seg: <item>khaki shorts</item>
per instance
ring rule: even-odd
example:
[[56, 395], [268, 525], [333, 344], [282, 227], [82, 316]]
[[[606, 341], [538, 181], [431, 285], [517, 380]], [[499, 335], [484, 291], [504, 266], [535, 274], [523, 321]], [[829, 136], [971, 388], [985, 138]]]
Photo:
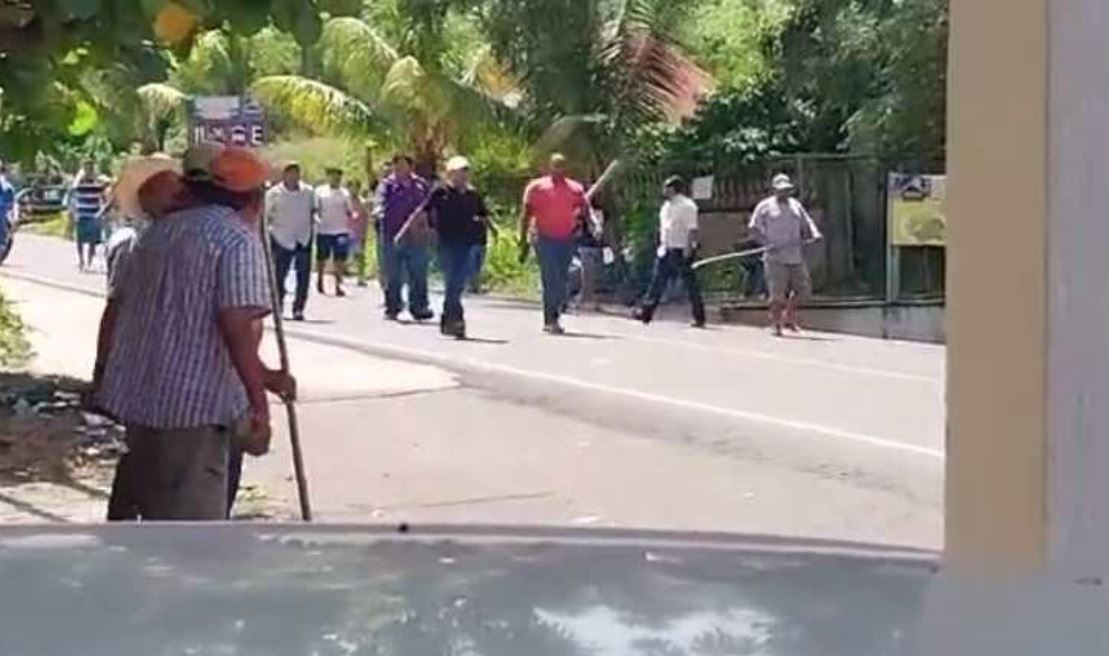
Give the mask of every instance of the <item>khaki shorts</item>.
[[811, 293], [811, 280], [807, 267], [803, 264], [789, 264], [769, 262], [766, 265], [766, 278], [771, 299], [777, 301], [784, 301], [792, 296], [800, 301], [805, 300]]
[[121, 490], [141, 518], [148, 521], [217, 521], [226, 519], [229, 430], [214, 426], [193, 429], [175, 430], [162, 430], [128, 426], [126, 438], [129, 450], [116, 473]]

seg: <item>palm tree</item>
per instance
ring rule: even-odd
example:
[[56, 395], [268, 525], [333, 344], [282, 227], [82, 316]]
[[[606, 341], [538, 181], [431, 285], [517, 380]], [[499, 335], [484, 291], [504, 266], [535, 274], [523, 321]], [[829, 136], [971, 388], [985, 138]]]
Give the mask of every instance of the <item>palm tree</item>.
[[327, 20], [319, 45], [322, 80], [299, 75], [264, 76], [251, 86], [260, 101], [303, 126], [365, 138], [411, 151], [422, 168], [433, 170], [440, 155], [448, 148], [459, 144], [464, 132], [489, 121], [498, 110], [510, 106], [514, 89], [490, 61], [472, 57], [469, 67], [462, 71], [448, 59], [449, 49], [422, 46], [423, 54], [405, 51], [385, 37], [381, 31], [360, 18], [340, 17]]
[[[675, 27], [690, 3], [683, 0], [455, 0], [479, 10], [483, 27], [492, 39], [493, 51], [525, 87], [525, 113], [537, 117], [541, 135], [538, 150], [568, 149], [590, 163], [595, 172], [606, 158], [619, 153], [637, 130], [651, 123], [675, 121], [693, 113], [700, 97], [712, 89], [711, 77], [693, 62], [675, 36]], [[553, 25], [558, 25], [558, 39], [552, 37]]]

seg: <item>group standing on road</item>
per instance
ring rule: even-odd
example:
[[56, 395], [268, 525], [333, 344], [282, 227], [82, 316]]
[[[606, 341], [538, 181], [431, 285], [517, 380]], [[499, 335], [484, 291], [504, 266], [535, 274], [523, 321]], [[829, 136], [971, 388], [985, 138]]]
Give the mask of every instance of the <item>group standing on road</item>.
[[[112, 201], [123, 213], [144, 224], [141, 237], [133, 237], [112, 266], [109, 299], [101, 319], [93, 381], [94, 406], [126, 427], [128, 450], [118, 464], [109, 507], [110, 520], [208, 520], [228, 518], [238, 488], [243, 454], [262, 455], [267, 451], [271, 432], [267, 392], [293, 398], [297, 382], [285, 372], [266, 368], [259, 355], [263, 320], [280, 302], [291, 267], [297, 279], [292, 316], [303, 319], [309, 287], [312, 247], [320, 270], [316, 288], [324, 292], [324, 264], [334, 265], [336, 294], [341, 296], [352, 233], [369, 230], [365, 205], [342, 184], [342, 172], [331, 168], [326, 183], [316, 189], [302, 182], [298, 163], [283, 166], [280, 181], [266, 192], [268, 167], [248, 150], [212, 144], [192, 146], [180, 162], [164, 156], [128, 163], [114, 187]], [[483, 196], [471, 183], [469, 162], [463, 156], [449, 159], [443, 181], [432, 184], [415, 174], [410, 157], [397, 156], [393, 172], [378, 185], [375, 210], [385, 257], [387, 318], [396, 319], [404, 308], [418, 322], [432, 318], [427, 292], [428, 243], [434, 233], [446, 286], [439, 326], [444, 335], [462, 339], [467, 336], [463, 294], [475, 275], [474, 263], [493, 224]], [[552, 156], [547, 174], [527, 184], [520, 223], [521, 258], [536, 251], [543, 280], [543, 331], [562, 335], [570, 260], [582, 230], [596, 229], [588, 191], [567, 176], [564, 156]], [[772, 301], [771, 312], [773, 330], [799, 329], [798, 304], [811, 290], [802, 248], [822, 235], [793, 192], [789, 176], [779, 175], [773, 181], [774, 195], [760, 203], [750, 219], [749, 233], [762, 247]], [[705, 310], [693, 264], [698, 245], [698, 209], [680, 176], [667, 179], [659, 215], [659, 240], [651, 283], [634, 315], [649, 324], [669, 282], [681, 277], [690, 298], [694, 326], [705, 326]], [[86, 194], [103, 193], [93, 168], [83, 171]], [[263, 240], [269, 238], [277, 290], [271, 287]], [[267, 236], [258, 225], [264, 215], [270, 223]]]

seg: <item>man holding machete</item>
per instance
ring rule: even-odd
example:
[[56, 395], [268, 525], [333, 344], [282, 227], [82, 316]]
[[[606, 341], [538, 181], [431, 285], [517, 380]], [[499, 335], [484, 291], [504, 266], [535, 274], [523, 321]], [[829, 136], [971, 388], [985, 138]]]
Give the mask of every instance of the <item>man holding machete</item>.
[[811, 292], [811, 279], [805, 263], [803, 245], [822, 239], [820, 231], [801, 203], [792, 196], [796, 188], [788, 175], [778, 173], [772, 181], [773, 195], [759, 203], [753, 212], [749, 226], [750, 235], [766, 249], [763, 256], [771, 301], [770, 306], [772, 329], [776, 336], [782, 336], [783, 323], [793, 332], [800, 332], [798, 306]]
[[691, 265], [697, 246], [698, 216], [699, 211], [696, 203], [685, 194], [685, 181], [680, 176], [671, 176], [664, 184], [665, 201], [660, 210], [659, 221], [659, 245], [650, 287], [634, 317], [647, 325], [652, 321], [656, 310], [667, 287], [674, 278], [680, 276], [686, 288], [691, 305], [694, 327], [703, 328], [706, 323], [706, 313], [697, 277]]
[[550, 157], [548, 175], [535, 179], [527, 185], [524, 193], [519, 236], [521, 261], [526, 260], [530, 247], [534, 244], [539, 260], [543, 293], [544, 331], [549, 334], [562, 336], [565, 332], [560, 319], [566, 301], [569, 269], [574, 250], [575, 234], [580, 216], [588, 216], [591, 210], [585, 188], [566, 174], [566, 159], [562, 154], [556, 153]]

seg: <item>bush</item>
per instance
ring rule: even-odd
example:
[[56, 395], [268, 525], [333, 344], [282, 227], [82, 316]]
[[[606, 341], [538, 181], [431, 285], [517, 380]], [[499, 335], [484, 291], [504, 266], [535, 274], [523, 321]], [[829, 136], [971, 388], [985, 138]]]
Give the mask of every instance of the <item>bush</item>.
[[67, 239], [73, 238], [66, 212], [57, 212], [52, 214], [36, 216], [33, 220], [23, 219], [19, 227], [20, 231], [25, 231], [31, 234], [50, 236]]
[[0, 367], [15, 367], [25, 364], [30, 357], [31, 353], [30, 345], [25, 336], [25, 327], [21, 319], [11, 306], [10, 302], [0, 295]]

